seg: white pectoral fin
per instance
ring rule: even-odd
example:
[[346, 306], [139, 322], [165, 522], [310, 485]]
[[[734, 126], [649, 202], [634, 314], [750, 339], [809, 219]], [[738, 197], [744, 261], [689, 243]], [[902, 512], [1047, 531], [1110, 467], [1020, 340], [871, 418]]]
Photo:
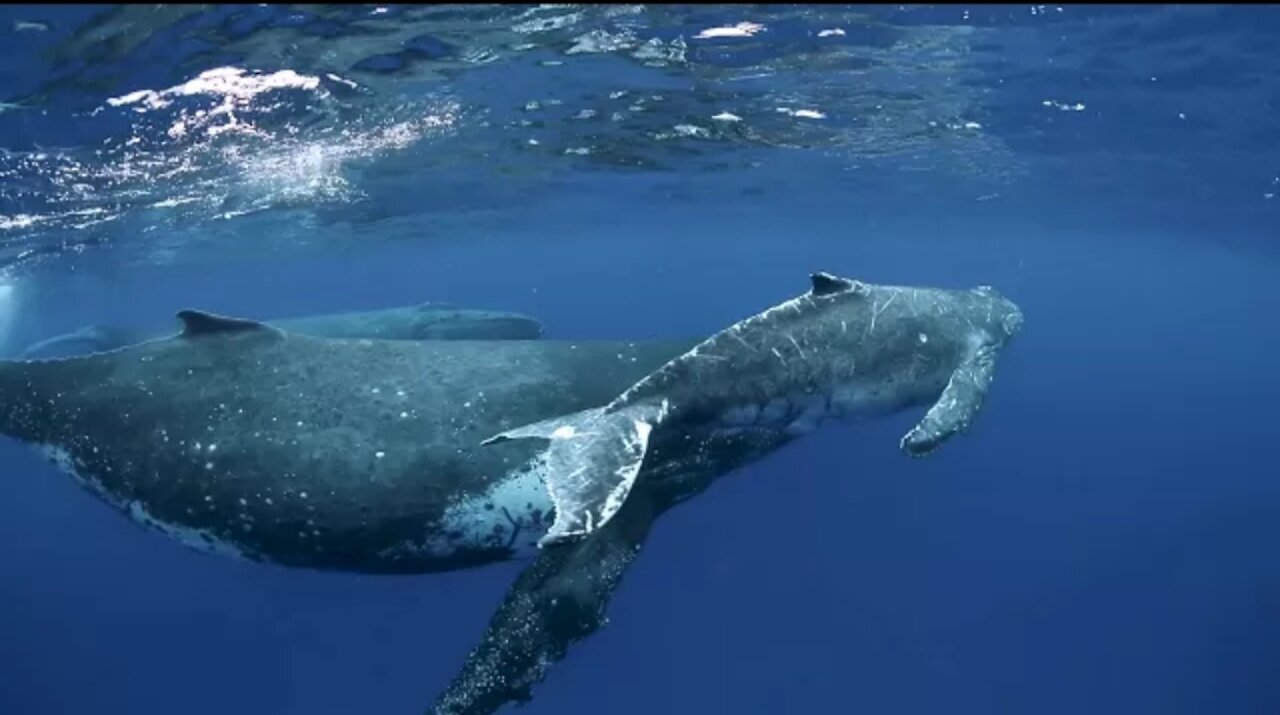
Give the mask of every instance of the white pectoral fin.
[[925, 457], [952, 436], [965, 430], [981, 407], [993, 379], [996, 360], [996, 350], [989, 346], [983, 346], [976, 349], [971, 356], [957, 367], [937, 401], [927, 412], [920, 422], [902, 438], [900, 446], [903, 451], [914, 457]]
[[546, 466], [545, 485], [555, 508], [554, 522], [539, 542], [541, 546], [587, 535], [604, 526], [624, 503], [641, 468], [652, 430], [666, 416], [666, 401], [656, 404], [637, 404], [610, 412], [597, 408], [516, 428], [492, 437], [482, 444], [489, 444], [510, 439], [543, 438], [551, 441], [544, 455]]

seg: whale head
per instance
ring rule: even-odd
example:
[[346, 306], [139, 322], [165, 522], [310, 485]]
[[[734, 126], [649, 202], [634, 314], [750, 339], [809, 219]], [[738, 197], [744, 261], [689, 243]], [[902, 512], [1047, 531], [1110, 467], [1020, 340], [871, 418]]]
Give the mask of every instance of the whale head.
[[416, 339], [484, 339], [525, 340], [538, 339], [544, 330], [540, 322], [528, 316], [511, 312], [469, 309], [463, 309], [447, 303], [423, 303], [413, 307], [412, 331]]
[[[927, 342], [931, 333], [941, 332], [967, 336], [971, 340], [1001, 348], [1020, 331], [1024, 321], [1021, 309], [993, 287], [985, 285], [965, 290], [876, 285], [823, 272], [811, 274], [812, 287], [809, 296], [826, 304], [820, 315], [832, 335], [839, 333], [844, 339], [834, 341], [837, 348], [841, 342], [863, 346], [867, 337], [878, 336], [881, 344], [892, 338], [908, 337], [908, 342]], [[860, 328], [852, 337], [848, 337], [850, 324]]]
[[1001, 345], [1005, 344], [1019, 332], [1024, 322], [1023, 314], [1018, 306], [991, 286], [983, 285], [975, 288], [971, 291], [977, 298], [975, 306], [978, 317], [982, 319], [989, 334]]

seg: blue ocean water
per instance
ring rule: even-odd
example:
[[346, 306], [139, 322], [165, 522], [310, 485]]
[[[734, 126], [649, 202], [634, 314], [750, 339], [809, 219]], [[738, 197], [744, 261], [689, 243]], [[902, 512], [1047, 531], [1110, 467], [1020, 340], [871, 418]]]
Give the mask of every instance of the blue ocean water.
[[[650, 338], [707, 334], [803, 291], [815, 269], [880, 283], [997, 288], [1022, 306], [1027, 324], [1002, 358], [992, 393], [972, 429], [924, 461], [906, 460], [896, 446], [919, 414], [825, 428], [730, 476], [661, 519], [609, 608], [610, 626], [573, 648], [535, 691], [525, 713], [852, 713], [1262, 715], [1280, 713], [1280, 482], [1276, 468], [1280, 291], [1280, 142], [1277, 8], [1240, 6], [80, 6], [9, 6], [0, 18], [0, 351], [10, 356], [32, 341], [95, 322], [165, 325], [181, 307], [254, 317], [375, 308], [432, 300], [538, 315], [551, 338]], [[0, 442], [0, 713], [419, 713], [452, 678], [522, 564], [512, 563], [439, 575], [383, 577], [293, 571], [197, 554], [127, 521], [24, 446]]]

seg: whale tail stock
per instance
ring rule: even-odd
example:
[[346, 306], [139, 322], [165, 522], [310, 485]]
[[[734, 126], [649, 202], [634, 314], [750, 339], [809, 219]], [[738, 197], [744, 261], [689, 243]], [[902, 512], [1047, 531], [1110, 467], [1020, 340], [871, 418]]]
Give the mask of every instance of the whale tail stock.
[[531, 424], [501, 433], [484, 441], [484, 445], [515, 439], [541, 438], [551, 441], [544, 455], [547, 468], [546, 487], [555, 508], [554, 522], [538, 544], [543, 546], [583, 536], [603, 527], [621, 507], [631, 490], [643, 462], [651, 432], [667, 415], [669, 404], [664, 400], [656, 403], [639, 403], [612, 410], [608, 407], [595, 408]]

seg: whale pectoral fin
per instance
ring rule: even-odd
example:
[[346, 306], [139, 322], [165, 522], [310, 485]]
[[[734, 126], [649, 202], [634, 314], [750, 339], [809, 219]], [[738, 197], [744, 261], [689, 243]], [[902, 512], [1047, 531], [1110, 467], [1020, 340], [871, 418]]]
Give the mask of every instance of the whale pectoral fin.
[[555, 508], [554, 522], [539, 542], [542, 546], [587, 535], [603, 527], [625, 502], [643, 462], [651, 431], [666, 416], [667, 406], [665, 401], [659, 404], [641, 403], [610, 412], [603, 408], [596, 408], [514, 429], [485, 440], [486, 445], [510, 439], [543, 438], [551, 442], [544, 455], [546, 466], [545, 485]]
[[427, 715], [489, 715], [507, 704], [528, 702], [532, 687], [543, 679], [552, 664], [564, 657], [570, 645], [587, 637], [604, 625], [606, 608], [628, 566], [634, 561], [657, 513], [647, 496], [635, 495], [608, 525], [576, 542], [552, 546], [541, 551], [537, 559], [518, 577], [490, 622], [480, 644], [472, 650], [462, 668], [429, 711]]
[[927, 412], [920, 422], [902, 438], [900, 446], [909, 456], [920, 457], [928, 455], [950, 437], [965, 430], [980, 408], [993, 379], [996, 360], [996, 350], [990, 346], [983, 346], [976, 349], [970, 357], [960, 364], [952, 374], [947, 385], [936, 402]]

